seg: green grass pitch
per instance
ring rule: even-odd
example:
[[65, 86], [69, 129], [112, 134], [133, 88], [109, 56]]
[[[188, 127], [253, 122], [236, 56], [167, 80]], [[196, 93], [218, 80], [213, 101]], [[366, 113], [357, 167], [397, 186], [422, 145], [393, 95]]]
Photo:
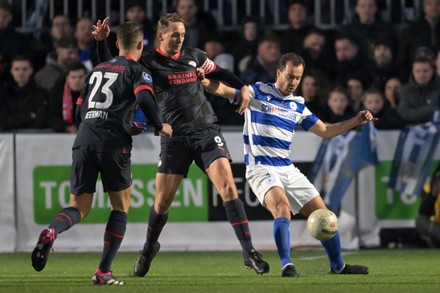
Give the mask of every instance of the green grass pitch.
[[263, 252], [264, 258], [272, 266], [269, 274], [257, 275], [251, 270], [245, 270], [240, 252], [160, 252], [154, 260], [149, 274], [143, 278], [128, 277], [138, 254], [125, 252], [119, 253], [114, 262], [112, 269], [117, 278], [126, 282], [125, 287], [91, 286], [91, 278], [99, 262], [100, 253], [70, 253], [52, 252], [46, 267], [42, 272], [37, 272], [32, 269], [29, 253], [0, 254], [0, 292], [78, 292], [136, 292], [221, 293], [257, 293], [296, 292], [301, 293], [314, 292], [323, 293], [332, 292], [373, 293], [386, 292], [413, 293], [440, 292], [440, 250], [430, 249], [402, 249], [392, 250], [373, 249], [350, 252], [344, 252], [343, 256], [346, 263], [367, 265], [370, 269], [370, 275], [355, 276], [329, 275], [328, 261], [323, 250], [292, 250], [292, 256], [300, 276], [299, 278], [281, 278], [279, 260], [276, 252], [271, 251]]

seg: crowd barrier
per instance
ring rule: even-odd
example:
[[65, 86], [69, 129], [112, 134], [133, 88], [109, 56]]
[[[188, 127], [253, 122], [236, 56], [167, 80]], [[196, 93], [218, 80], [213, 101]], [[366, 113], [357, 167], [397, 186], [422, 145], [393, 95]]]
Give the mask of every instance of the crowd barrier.
[[[0, 181], [2, 188], [0, 195], [0, 252], [31, 251], [41, 230], [47, 227], [56, 212], [69, 203], [69, 178], [71, 159], [71, 147], [75, 136], [66, 134], [0, 134]], [[419, 203], [419, 198], [400, 195], [387, 189], [386, 184], [399, 133], [395, 131], [379, 132], [377, 143], [379, 162], [377, 166], [363, 169], [351, 185], [343, 200], [340, 221], [342, 247], [349, 250], [356, 249], [360, 246], [379, 246], [379, 229], [386, 227], [413, 227]], [[162, 250], [239, 250], [240, 246], [226, 217], [220, 197], [203, 172], [193, 165], [180, 187], [173, 203], [168, 223], [161, 236]], [[132, 154], [133, 189], [126, 236], [120, 250], [129, 251], [139, 250], [145, 240], [147, 221], [150, 207], [154, 201], [155, 173], [160, 148], [159, 139], [151, 134], [135, 136]], [[272, 236], [272, 216], [258, 203], [244, 177], [242, 134], [238, 132], [224, 132], [233, 161], [232, 166], [239, 194], [245, 205], [255, 246], [260, 250], [275, 249]], [[109, 212], [109, 201], [98, 182], [91, 213], [85, 220], [64, 234], [60, 234], [54, 247], [59, 251], [98, 251], [102, 249], [102, 238]], [[292, 145], [291, 159], [306, 174], [315, 158], [322, 139], [306, 132], [298, 132]], [[295, 218], [292, 223], [291, 240], [293, 246], [320, 245], [306, 231], [305, 219]], [[434, 158], [440, 158], [438, 150]]]

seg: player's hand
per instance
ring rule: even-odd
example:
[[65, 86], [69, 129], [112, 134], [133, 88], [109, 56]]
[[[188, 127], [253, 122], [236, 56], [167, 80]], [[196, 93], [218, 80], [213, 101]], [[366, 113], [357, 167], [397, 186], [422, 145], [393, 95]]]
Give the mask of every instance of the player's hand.
[[205, 73], [204, 69], [203, 69], [199, 67], [197, 69], [196, 67], [196, 72], [197, 76], [200, 80], [204, 80], [205, 78]]
[[170, 137], [172, 137], [173, 130], [172, 129], [171, 125], [170, 125], [167, 123], [163, 123], [163, 127], [161, 131], [160, 132], [161, 135], [166, 135]]
[[101, 41], [105, 39], [109, 36], [110, 32], [110, 28], [108, 24], [109, 18], [110, 17], [106, 17], [103, 21], [99, 20], [97, 21], [96, 25], [93, 25], [93, 29], [92, 34], [94, 37], [96, 41]]
[[138, 135], [146, 131], [146, 123], [144, 122], [133, 122], [131, 128], [130, 134], [133, 136]]
[[375, 118], [371, 112], [367, 110], [364, 110], [359, 112], [356, 118], [359, 122], [359, 124], [365, 124], [371, 121], [377, 121], [378, 119], [379, 118]]
[[241, 115], [242, 115], [247, 107], [250, 101], [250, 94], [249, 87], [246, 85], [240, 89], [240, 93], [238, 94], [237, 101], [236, 103], [239, 104], [239, 108], [235, 111]]

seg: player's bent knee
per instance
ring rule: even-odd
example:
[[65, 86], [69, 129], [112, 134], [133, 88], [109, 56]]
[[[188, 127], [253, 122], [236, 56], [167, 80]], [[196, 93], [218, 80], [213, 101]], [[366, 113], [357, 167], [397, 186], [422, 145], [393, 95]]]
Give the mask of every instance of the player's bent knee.
[[283, 202], [280, 202], [272, 208], [271, 212], [274, 218], [278, 218], [282, 217], [290, 219], [290, 206], [287, 204]]

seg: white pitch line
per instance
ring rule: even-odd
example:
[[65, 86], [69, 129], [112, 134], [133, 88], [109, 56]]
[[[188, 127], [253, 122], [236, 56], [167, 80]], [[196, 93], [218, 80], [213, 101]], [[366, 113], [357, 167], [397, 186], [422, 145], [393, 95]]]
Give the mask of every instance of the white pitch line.
[[[328, 257], [325, 255], [321, 255], [317, 256], [303, 257], [299, 258], [299, 260], [314, 260], [326, 258]], [[344, 256], [351, 255], [353, 255], [355, 254], [355, 252], [345, 252], [341, 254]]]

